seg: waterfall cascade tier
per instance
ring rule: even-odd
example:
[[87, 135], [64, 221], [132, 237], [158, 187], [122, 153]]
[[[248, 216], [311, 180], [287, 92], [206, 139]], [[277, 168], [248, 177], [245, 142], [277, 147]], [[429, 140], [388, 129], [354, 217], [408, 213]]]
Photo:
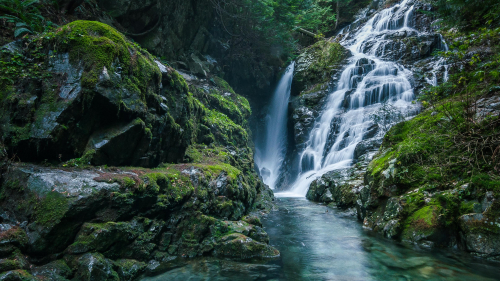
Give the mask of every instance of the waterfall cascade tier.
[[280, 81], [273, 95], [271, 103], [265, 121], [265, 131], [262, 138], [256, 142], [256, 149], [255, 162], [258, 168], [262, 178], [265, 184], [269, 185], [273, 190], [278, 179], [283, 161], [285, 157], [287, 145], [287, 122], [288, 106], [294, 70], [294, 62], [287, 69]]
[[[353, 163], [356, 146], [363, 141], [382, 137], [385, 131], [372, 121], [374, 115], [380, 114], [381, 108], [388, 104], [405, 118], [409, 118], [417, 114], [420, 107], [412, 102], [415, 98], [414, 87], [412, 83], [412, 71], [395, 61], [390, 59], [397, 51], [390, 49], [396, 46], [391, 38], [405, 36], [409, 34], [420, 34], [427, 38], [436, 38], [435, 34], [423, 33], [414, 28], [414, 16], [415, 4], [413, 0], [405, 0], [401, 3], [378, 12], [358, 28], [351, 31], [349, 27], [337, 37], [344, 46], [351, 51], [352, 55], [348, 65], [344, 68], [336, 87], [329, 95], [324, 110], [317, 119], [311, 131], [309, 139], [300, 155], [297, 179], [287, 192], [276, 194], [280, 196], [294, 196], [301, 197], [305, 196], [311, 183], [316, 179], [326, 173], [333, 170], [350, 167]], [[447, 69], [444, 61], [439, 61], [435, 66], [434, 73], [441, 68]], [[429, 84], [437, 84], [436, 74]]]

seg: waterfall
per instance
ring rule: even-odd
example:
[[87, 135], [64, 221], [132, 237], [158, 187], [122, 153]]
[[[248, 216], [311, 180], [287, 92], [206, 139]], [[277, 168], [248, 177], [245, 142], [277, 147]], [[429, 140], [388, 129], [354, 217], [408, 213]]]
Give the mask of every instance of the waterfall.
[[256, 145], [255, 162], [259, 169], [262, 177], [265, 184], [269, 185], [271, 189], [274, 189], [279, 176], [282, 163], [285, 157], [287, 145], [287, 121], [288, 107], [295, 64], [293, 62], [286, 70], [277, 87], [273, 95], [266, 119], [265, 124], [265, 132], [261, 142]]
[[[436, 63], [433, 68], [434, 69], [430, 72], [432, 73], [432, 78], [426, 78], [427, 83], [428, 83], [433, 86], [437, 86], [438, 84], [438, 79], [437, 75], [439, 72], [443, 72], [443, 80], [444, 82], [448, 81], [449, 66], [445, 58], [441, 57]], [[445, 52], [449, 51], [449, 48], [446, 42], [441, 34], [440, 35], [440, 49]]]
[[[340, 77], [336, 88], [329, 94], [327, 103], [325, 108], [315, 123], [305, 148], [300, 155], [299, 168], [299, 175], [289, 191], [276, 195], [291, 197], [295, 196], [300, 197], [305, 196], [312, 181], [329, 171], [352, 166], [356, 145], [362, 141], [374, 137], [369, 129], [375, 125], [371, 120], [370, 115], [375, 114], [385, 103], [389, 103], [406, 116], [414, 114], [416, 109], [412, 102], [415, 98], [412, 86], [408, 78], [413, 74], [401, 65], [394, 62], [383, 61], [376, 55], [379, 48], [384, 49], [384, 35], [400, 31], [419, 32], [412, 27], [413, 6], [411, 0], [405, 0], [400, 4], [377, 13], [356, 32], [354, 37], [344, 36], [341, 42], [353, 55]], [[383, 133], [380, 129], [376, 137], [380, 137]]]

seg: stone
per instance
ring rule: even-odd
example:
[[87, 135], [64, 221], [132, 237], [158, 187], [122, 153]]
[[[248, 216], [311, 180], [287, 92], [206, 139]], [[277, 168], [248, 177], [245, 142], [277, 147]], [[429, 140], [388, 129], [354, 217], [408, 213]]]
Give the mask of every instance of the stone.
[[485, 215], [481, 214], [467, 214], [459, 217], [459, 222], [461, 231], [460, 233], [463, 243], [463, 247], [468, 251], [480, 257], [499, 260], [500, 254], [500, 222], [496, 221], [489, 221]]
[[31, 271], [34, 276], [42, 280], [52, 280], [61, 281], [69, 279], [72, 275], [72, 270], [68, 266], [64, 260], [56, 260], [45, 265], [32, 268]]
[[147, 266], [147, 264], [143, 262], [141, 262], [134, 260], [121, 259], [114, 262], [114, 264], [117, 268], [116, 270], [120, 280], [125, 281], [129, 281], [136, 280], [136, 279], [140, 274], [144, 272]]
[[0, 281], [36, 281], [37, 279], [26, 271], [27, 270], [11, 270], [13, 271], [9, 271], [1, 273], [0, 274]]
[[101, 254], [97, 253], [88, 253], [78, 258], [74, 262], [76, 269], [75, 278], [78, 280], [120, 280], [117, 272], [113, 270], [113, 264]]
[[240, 259], [261, 258], [265, 258], [276, 257], [280, 255], [279, 251], [271, 246], [254, 240], [242, 234], [234, 233], [225, 236], [221, 238], [222, 242], [221, 242], [215, 247], [214, 252], [215, 256], [224, 257], [228, 257]]

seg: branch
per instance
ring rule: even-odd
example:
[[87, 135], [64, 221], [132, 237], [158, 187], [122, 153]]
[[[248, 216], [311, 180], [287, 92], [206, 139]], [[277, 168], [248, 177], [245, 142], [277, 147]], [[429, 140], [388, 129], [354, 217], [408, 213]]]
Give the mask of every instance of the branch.
[[295, 30], [299, 31], [299, 32], [314, 38], [317, 38], [317, 35], [309, 31], [302, 28], [297, 27], [297, 29]]

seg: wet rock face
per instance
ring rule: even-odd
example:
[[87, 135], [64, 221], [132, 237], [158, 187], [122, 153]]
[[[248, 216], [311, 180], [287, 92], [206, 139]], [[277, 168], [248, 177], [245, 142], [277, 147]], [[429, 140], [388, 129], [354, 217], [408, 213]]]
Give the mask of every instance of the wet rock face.
[[170, 263], [180, 257], [193, 257], [201, 255], [212, 255], [236, 258], [273, 257], [279, 255], [279, 251], [268, 245], [269, 237], [262, 227], [259, 218], [254, 215], [243, 216], [257, 209], [262, 211], [269, 210], [273, 192], [261, 183], [250, 186], [248, 178], [236, 177], [223, 170], [214, 175], [194, 166], [185, 168], [185, 177], [180, 174], [171, 174], [177, 167], [152, 172], [148, 170], [86, 170], [70, 171], [26, 165], [14, 168], [3, 176], [2, 192], [5, 196], [0, 202], [0, 213], [2, 220], [0, 227], [0, 268], [4, 271], [12, 271], [11, 275], [22, 274], [55, 280], [63, 280], [69, 276], [75, 276], [80, 280], [132, 280], [149, 269], [153, 275], [169, 268]]
[[[51, 40], [64, 40], [76, 33], [109, 43], [109, 47], [98, 45], [103, 49], [93, 50], [94, 43], [83, 40], [70, 45], [48, 50], [39, 63], [42, 67], [40, 75], [51, 78], [23, 79], [16, 80], [13, 86], [5, 89], [5, 99], [0, 102], [3, 140], [10, 155], [16, 155], [20, 160], [33, 162], [50, 161], [62, 162], [77, 158], [79, 164], [108, 165], [120, 166], [125, 165], [153, 167], [165, 162], [183, 162], [186, 148], [194, 142], [246, 148], [248, 140], [246, 120], [251, 113], [247, 100], [236, 94], [225, 81], [217, 77], [208, 80], [189, 77], [189, 86], [181, 74], [157, 61], [147, 52], [136, 47], [121, 34], [107, 25], [95, 22], [77, 21], [69, 24], [67, 29], [51, 37], [34, 38], [30, 40], [49, 40], [39, 43], [50, 45]], [[2, 60], [9, 60], [11, 56], [19, 55], [28, 63], [31, 49], [23, 49], [13, 43], [3, 47]]]
[[335, 207], [342, 210], [352, 209], [357, 207], [357, 201], [361, 197], [363, 197], [366, 190], [363, 181], [363, 170], [367, 164], [367, 160], [363, 159], [357, 167], [334, 170], [323, 175], [323, 176], [312, 182], [308, 191], [306, 198], [312, 201], [326, 203], [331, 207]]

